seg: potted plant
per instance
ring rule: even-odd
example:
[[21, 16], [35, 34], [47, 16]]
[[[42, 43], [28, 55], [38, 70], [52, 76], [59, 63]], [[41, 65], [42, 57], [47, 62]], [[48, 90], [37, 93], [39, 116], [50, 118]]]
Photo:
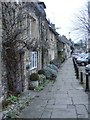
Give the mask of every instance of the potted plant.
[[38, 82], [39, 78], [38, 73], [32, 73], [30, 76], [31, 83], [34, 87], [38, 87], [39, 82], [38, 84]]
[[39, 69], [41, 70], [38, 70], [38, 74], [41, 74], [45, 75], [45, 71], [43, 69]]

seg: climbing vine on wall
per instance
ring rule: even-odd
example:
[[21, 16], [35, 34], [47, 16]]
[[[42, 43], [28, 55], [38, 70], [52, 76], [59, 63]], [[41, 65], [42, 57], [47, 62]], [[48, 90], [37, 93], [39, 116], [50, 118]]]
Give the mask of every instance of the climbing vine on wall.
[[[19, 81], [20, 73], [21, 70], [19, 70], [24, 68], [22, 67], [20, 68], [18, 64], [20, 63], [20, 54], [23, 54], [24, 56], [25, 49], [26, 49], [30, 50], [29, 49], [33, 50], [37, 49], [38, 45], [38, 44], [34, 38], [32, 39], [27, 39], [27, 35], [25, 39], [22, 38], [23, 34], [25, 34], [27, 29], [28, 29], [29, 26], [26, 26], [25, 23], [26, 21], [24, 20], [28, 19], [29, 14], [25, 11], [23, 10], [24, 8], [22, 4], [17, 4], [14, 2], [2, 2], [2, 35], [3, 43], [2, 41], [3, 51], [3, 59], [6, 69], [6, 77], [8, 85], [8, 88], [9, 92], [15, 93], [16, 95], [17, 91], [16, 89], [17, 85], [17, 81]], [[24, 66], [24, 63], [23, 64]]]

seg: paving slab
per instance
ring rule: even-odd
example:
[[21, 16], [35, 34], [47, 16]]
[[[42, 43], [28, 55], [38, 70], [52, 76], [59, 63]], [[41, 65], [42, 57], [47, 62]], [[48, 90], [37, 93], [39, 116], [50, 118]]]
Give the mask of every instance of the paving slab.
[[72, 99], [70, 98], [62, 99], [61, 97], [60, 99], [56, 99], [55, 103], [56, 105], [61, 104], [73, 104], [72, 101]]
[[48, 104], [47, 105], [45, 109], [52, 109], [50, 108], [54, 109], [58, 108], [63, 109], [67, 109], [67, 105], [65, 104], [61, 105], [63, 104], [54, 105], [56, 104], [52, 105]]
[[56, 108], [54, 109], [53, 110], [51, 118], [77, 118], [76, 112], [75, 109], [71, 109], [67, 108], [67, 109]]
[[44, 111], [41, 116], [41, 118], [51, 118], [52, 113], [53, 109], [54, 108], [49, 108], [47, 109], [48, 108], [44, 109]]
[[73, 99], [74, 104], [87, 104], [88, 106], [88, 96], [86, 97], [82, 96], [79, 96], [75, 97], [75, 96], [71, 99]]
[[86, 108], [89, 114], [90, 114], [90, 105], [85, 105]]
[[88, 118], [88, 113], [86, 107], [82, 104], [78, 104], [80, 105], [75, 105], [76, 107], [78, 118]]
[[30, 118], [41, 118], [42, 115], [44, 110], [44, 107], [38, 106], [32, 106], [34, 107], [29, 107], [23, 110], [25, 111], [21, 111], [24, 113], [22, 114], [21, 114], [20, 118], [27, 118], [25, 119]]

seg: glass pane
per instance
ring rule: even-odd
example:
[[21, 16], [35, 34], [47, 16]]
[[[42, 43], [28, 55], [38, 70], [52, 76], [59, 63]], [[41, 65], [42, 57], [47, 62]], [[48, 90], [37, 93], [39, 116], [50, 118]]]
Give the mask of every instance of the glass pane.
[[32, 58], [33, 62], [33, 68], [34, 66], [34, 52], [33, 55], [33, 60]]

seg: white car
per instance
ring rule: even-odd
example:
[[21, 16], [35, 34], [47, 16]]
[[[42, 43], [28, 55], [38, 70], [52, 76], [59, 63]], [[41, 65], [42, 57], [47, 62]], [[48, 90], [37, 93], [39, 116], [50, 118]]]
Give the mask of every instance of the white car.
[[72, 58], [76, 60], [79, 56], [79, 53], [73, 53], [72, 56]]
[[82, 54], [82, 55], [78, 57], [76, 61], [78, 65], [83, 65], [84, 66], [88, 64], [88, 54]]

